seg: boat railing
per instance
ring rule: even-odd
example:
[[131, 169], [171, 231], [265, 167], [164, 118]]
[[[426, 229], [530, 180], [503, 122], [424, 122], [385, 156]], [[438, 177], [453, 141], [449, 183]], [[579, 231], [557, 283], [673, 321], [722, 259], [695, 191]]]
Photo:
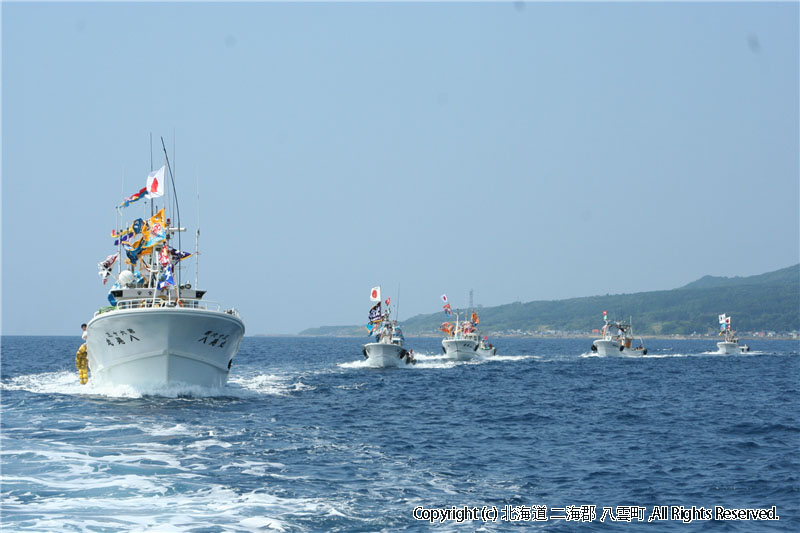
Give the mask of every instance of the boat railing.
[[223, 312], [238, 317], [240, 316], [236, 309], [228, 309], [223, 311], [222, 305], [217, 302], [195, 299], [166, 300], [157, 298], [135, 298], [118, 301], [116, 307], [108, 307], [100, 309], [95, 315], [116, 310], [150, 309], [155, 308], [169, 308], [196, 309], [219, 312]]

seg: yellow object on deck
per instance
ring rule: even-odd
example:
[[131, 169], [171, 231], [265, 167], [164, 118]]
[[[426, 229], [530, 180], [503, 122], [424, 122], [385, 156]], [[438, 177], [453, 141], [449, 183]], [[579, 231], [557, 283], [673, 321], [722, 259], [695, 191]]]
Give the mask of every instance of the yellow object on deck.
[[75, 363], [79, 373], [79, 377], [81, 384], [86, 384], [88, 381], [88, 355], [86, 342], [80, 346], [80, 347], [76, 353], [76, 359]]

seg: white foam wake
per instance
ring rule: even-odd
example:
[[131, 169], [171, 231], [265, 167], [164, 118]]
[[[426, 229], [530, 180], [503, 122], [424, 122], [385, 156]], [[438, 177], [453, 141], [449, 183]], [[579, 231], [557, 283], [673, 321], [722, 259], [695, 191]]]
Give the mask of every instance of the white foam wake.
[[111, 398], [140, 398], [146, 396], [157, 396], [170, 398], [187, 397], [205, 398], [210, 397], [235, 397], [246, 398], [263, 395], [285, 395], [293, 391], [302, 390], [309, 387], [290, 376], [281, 376], [269, 374], [232, 375], [225, 387], [208, 387], [179, 383], [164, 385], [134, 387], [129, 385], [120, 385], [94, 382], [91, 378], [87, 384], [81, 386], [76, 372], [68, 371], [57, 371], [16, 376], [0, 383], [0, 390], [22, 390], [34, 393], [92, 396], [99, 396]]

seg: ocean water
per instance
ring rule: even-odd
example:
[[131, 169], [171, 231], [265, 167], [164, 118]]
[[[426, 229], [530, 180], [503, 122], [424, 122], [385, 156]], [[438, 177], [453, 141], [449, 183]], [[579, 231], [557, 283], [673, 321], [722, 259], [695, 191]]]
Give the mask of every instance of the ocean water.
[[[365, 368], [361, 348], [364, 338], [246, 338], [233, 366], [229, 385], [221, 390], [170, 389], [145, 391], [80, 385], [73, 363], [78, 337], [2, 337], [1, 523], [3, 531], [466, 531], [502, 531], [530, 527], [552, 531], [646, 528], [650, 531], [800, 531], [800, 343], [792, 341], [750, 341], [751, 354], [714, 355], [715, 341], [650, 340], [648, 357], [600, 357], [590, 353], [590, 339], [496, 339], [499, 356], [475, 362], [444, 361], [438, 338], [409, 338], [419, 363], [396, 369]], [[774, 507], [778, 521], [706, 519], [705, 509], [767, 509]], [[652, 515], [668, 505], [666, 517]]]

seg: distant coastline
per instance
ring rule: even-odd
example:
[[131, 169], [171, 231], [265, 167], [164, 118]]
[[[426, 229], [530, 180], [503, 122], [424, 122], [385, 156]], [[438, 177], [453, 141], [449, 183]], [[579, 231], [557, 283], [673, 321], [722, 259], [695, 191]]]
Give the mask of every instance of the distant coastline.
[[[476, 306], [482, 333], [491, 337], [574, 338], [597, 336], [602, 326], [603, 310], [612, 319], [632, 319], [635, 336], [654, 338], [714, 338], [718, 332], [718, 316], [723, 313], [733, 318], [732, 327], [741, 339], [783, 338], [794, 339], [800, 334], [800, 263], [780, 270], [747, 277], [724, 277], [706, 276], [677, 289], [627, 294], [593, 296], [551, 301], [516, 302], [492, 307]], [[441, 312], [412, 316], [401, 323], [407, 336], [437, 336], [440, 323], [453, 319]], [[303, 336], [358, 336], [366, 331], [362, 325], [313, 327], [298, 333]]]

